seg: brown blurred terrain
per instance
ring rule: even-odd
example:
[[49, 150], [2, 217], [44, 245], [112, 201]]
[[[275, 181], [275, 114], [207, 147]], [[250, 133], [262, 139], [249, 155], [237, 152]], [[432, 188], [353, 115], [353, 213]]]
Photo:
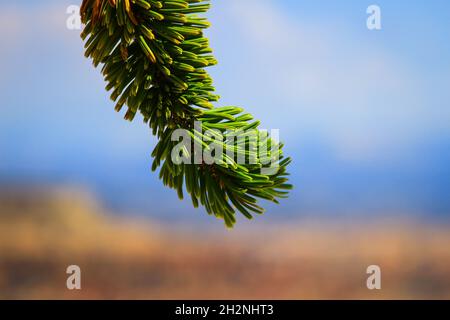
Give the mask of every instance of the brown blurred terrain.
[[[256, 226], [227, 231], [208, 231], [203, 228], [186, 228], [165, 226], [145, 220], [119, 217], [108, 214], [89, 196], [74, 190], [57, 191], [47, 190], [0, 190], [0, 298], [63, 299], [222, 299], [336, 299], [425, 298], [450, 299], [450, 226], [427, 226], [399, 221], [395, 223], [359, 224], [304, 223], [296, 225]], [[82, 268], [82, 291], [69, 291], [66, 287], [66, 267], [74, 263]], [[382, 267], [382, 291], [369, 291], [366, 287], [366, 268], [374, 263]]]

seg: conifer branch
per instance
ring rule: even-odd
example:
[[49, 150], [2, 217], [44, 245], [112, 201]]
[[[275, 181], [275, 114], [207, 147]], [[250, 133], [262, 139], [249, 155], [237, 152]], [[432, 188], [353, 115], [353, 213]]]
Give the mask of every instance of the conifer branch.
[[[286, 168], [291, 160], [282, 156], [282, 144], [274, 141], [266, 132], [258, 130], [259, 121], [254, 121], [251, 115], [236, 107], [214, 107], [213, 103], [219, 100], [211, 78], [204, 68], [217, 64], [209, 45], [208, 39], [203, 36], [203, 29], [209, 27], [209, 22], [196, 14], [207, 12], [210, 6], [207, 0], [84, 0], [81, 7], [81, 16], [85, 27], [81, 35], [85, 43], [85, 55], [92, 59], [94, 66], [102, 65], [102, 72], [107, 83], [106, 89], [111, 92], [111, 99], [116, 102], [115, 110], [119, 111], [126, 105], [125, 119], [132, 121], [137, 113], [141, 114], [159, 140], [152, 154], [154, 158], [152, 170], [160, 169], [160, 177], [165, 185], [176, 190], [182, 199], [184, 190], [190, 195], [194, 206], [204, 205], [208, 213], [224, 220], [226, 226], [231, 227], [236, 223], [236, 210], [251, 220], [253, 213], [261, 214], [265, 211], [258, 203], [258, 198], [278, 203], [277, 198], [284, 198], [292, 187], [288, 182]], [[180, 160], [191, 159], [218, 146], [226, 151], [213, 163], [202, 161], [194, 163]], [[180, 145], [178, 141], [172, 141], [174, 133], [180, 129], [186, 130], [193, 144], [183, 146], [180, 152], [173, 153]], [[240, 156], [244, 163], [236, 160]], [[220, 143], [219, 138], [227, 137]], [[200, 127], [196, 127], [195, 123], [200, 123]]]

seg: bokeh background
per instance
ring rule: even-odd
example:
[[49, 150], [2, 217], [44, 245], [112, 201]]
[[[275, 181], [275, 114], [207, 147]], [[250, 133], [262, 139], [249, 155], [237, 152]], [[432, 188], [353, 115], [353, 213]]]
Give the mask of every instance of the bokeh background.
[[[0, 298], [325, 298], [450, 298], [450, 3], [446, 1], [375, 1], [213, 0], [208, 17], [214, 25], [207, 32], [220, 64], [210, 69], [223, 105], [241, 105], [262, 120], [263, 128], [279, 128], [286, 152], [295, 159], [289, 170], [296, 190], [279, 206], [267, 204], [268, 213], [250, 222], [240, 219], [236, 230], [226, 231], [221, 222], [177, 199], [176, 193], [166, 189], [150, 169], [151, 153], [156, 141], [139, 117], [131, 124], [115, 113], [99, 71], [84, 56], [79, 31], [66, 28], [67, 6], [81, 4], [73, 0], [0, 1]], [[76, 292], [66, 290], [66, 266], [77, 263], [82, 269], [82, 291]], [[366, 267], [372, 264], [381, 265], [383, 278], [381, 292], [366, 289]], [[368, 31], [366, 8], [373, 3], [381, 6], [382, 30]]]

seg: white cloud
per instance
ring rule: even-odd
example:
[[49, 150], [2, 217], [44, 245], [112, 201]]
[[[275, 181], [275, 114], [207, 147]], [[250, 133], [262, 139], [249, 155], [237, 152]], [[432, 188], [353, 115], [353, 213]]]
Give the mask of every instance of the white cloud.
[[213, 28], [221, 28], [220, 34], [233, 33], [233, 39], [227, 42], [228, 48], [238, 47], [245, 58], [233, 66], [239, 70], [250, 70], [238, 73], [233, 84], [239, 88], [246, 87], [247, 94], [257, 93], [252, 102], [267, 101], [277, 101], [279, 105], [263, 104], [266, 110], [256, 109], [258, 113], [271, 111], [270, 120], [276, 119], [290, 130], [289, 134], [295, 134], [294, 130], [300, 130], [299, 134], [316, 134], [334, 145], [338, 154], [350, 160], [372, 160], [408, 144], [417, 142], [427, 130], [440, 120], [433, 116], [426, 102], [428, 92], [424, 92], [416, 65], [409, 65], [393, 52], [379, 44], [370, 42], [357, 30], [331, 28], [329, 22], [296, 19], [282, 10], [277, 1], [265, 0], [228, 0], [216, 9], [218, 16]]
[[[36, 41], [40, 41], [43, 46], [55, 45], [62, 46], [70, 46], [74, 48], [81, 45], [78, 31], [71, 31], [66, 28], [66, 20], [68, 16], [66, 12], [67, 5], [63, 2], [57, 3], [52, 2], [39, 5], [26, 5], [18, 3], [14, 3], [2, 4], [0, 12], [0, 41], [2, 44], [0, 47], [0, 67], [2, 71], [0, 75], [0, 82], [7, 81], [6, 76], [8, 72], [13, 72], [12, 68], [17, 66], [17, 62], [14, 58], [28, 48], [28, 42]], [[35, 52], [29, 51], [30, 58]], [[46, 57], [39, 57], [44, 62]], [[21, 61], [22, 66], [25, 61]]]

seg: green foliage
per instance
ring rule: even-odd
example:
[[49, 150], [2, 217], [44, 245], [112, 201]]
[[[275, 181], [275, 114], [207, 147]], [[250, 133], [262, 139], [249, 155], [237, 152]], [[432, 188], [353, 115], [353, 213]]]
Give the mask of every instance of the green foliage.
[[[190, 195], [194, 206], [204, 205], [208, 213], [224, 220], [227, 227], [232, 227], [236, 221], [235, 212], [239, 211], [250, 220], [253, 213], [262, 214], [265, 210], [257, 204], [258, 198], [276, 202], [278, 198], [284, 198], [292, 187], [287, 181], [286, 167], [290, 162], [290, 158], [283, 158], [281, 144], [275, 142], [266, 134], [258, 130], [259, 121], [252, 121], [253, 117], [237, 107], [227, 107], [215, 108], [212, 103], [218, 101], [212, 79], [204, 69], [217, 63], [210, 48], [208, 39], [203, 36], [203, 30], [209, 26], [209, 22], [196, 14], [206, 12], [210, 6], [206, 0], [84, 0], [81, 9], [82, 20], [85, 26], [81, 36], [85, 40], [86, 56], [91, 58], [95, 66], [102, 65], [102, 72], [107, 83], [106, 89], [112, 91], [110, 98], [116, 102], [115, 110], [119, 111], [126, 105], [125, 119], [132, 120], [139, 111], [159, 140], [152, 154], [154, 160], [152, 170], [160, 169], [160, 177], [167, 186], [177, 190], [179, 197], [183, 198], [184, 190]], [[171, 154], [178, 143], [170, 138], [176, 129], [186, 129], [193, 140], [192, 147], [200, 147], [200, 153], [209, 150], [215, 142], [207, 131], [219, 136], [236, 135], [237, 145], [227, 140], [219, 144], [226, 151], [234, 152], [234, 157], [225, 153], [219, 162], [208, 164], [203, 161], [196, 164], [174, 164]], [[239, 155], [245, 157], [248, 164], [242, 164], [235, 159]], [[193, 157], [199, 154], [186, 149], [183, 155]], [[202, 121], [200, 129], [193, 126], [195, 121]], [[278, 165], [269, 174], [267, 170], [274, 165]]]

